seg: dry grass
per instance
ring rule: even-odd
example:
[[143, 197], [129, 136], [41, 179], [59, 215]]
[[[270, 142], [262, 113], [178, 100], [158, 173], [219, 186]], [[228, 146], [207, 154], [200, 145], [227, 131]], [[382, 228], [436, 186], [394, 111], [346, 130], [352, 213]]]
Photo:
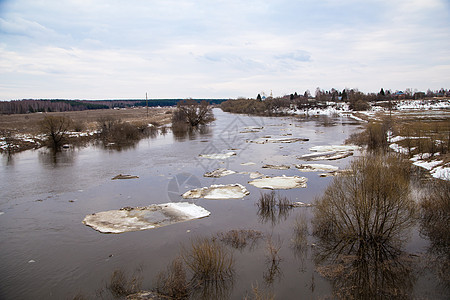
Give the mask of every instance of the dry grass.
[[291, 201], [286, 197], [278, 195], [273, 191], [267, 193], [261, 193], [261, 194], [256, 204], [258, 207], [258, 215], [260, 219], [263, 223], [270, 221], [274, 225], [278, 223], [281, 219], [285, 219], [289, 216], [289, 212], [293, 207]]
[[215, 239], [201, 238], [197, 238], [191, 242], [191, 246], [190, 249], [183, 249], [182, 257], [187, 266], [192, 272], [195, 279], [202, 281], [220, 281], [229, 279], [232, 277], [233, 273], [234, 260], [231, 252], [227, 251], [225, 247]]
[[189, 294], [189, 283], [187, 280], [186, 271], [181, 257], [178, 257], [172, 261], [172, 262], [167, 268], [166, 272], [160, 272], [157, 278], [157, 292], [164, 295], [171, 297], [173, 299], [184, 299], [188, 298]]
[[149, 114], [147, 118], [146, 108], [131, 108], [129, 109], [122, 109], [118, 110], [114, 109], [94, 110], [67, 112], [35, 113], [29, 114], [2, 115], [0, 119], [0, 132], [7, 131], [11, 131], [15, 133], [32, 134], [36, 134], [40, 133], [39, 128], [39, 124], [46, 115], [55, 116], [64, 116], [70, 118], [73, 122], [78, 128], [83, 127], [87, 130], [97, 130], [97, 120], [105, 117], [119, 119], [125, 122], [138, 123], [148, 123], [157, 122], [162, 125], [171, 123], [171, 114], [166, 114], [167, 110], [172, 112], [173, 108], [149, 108]]
[[115, 270], [112, 275], [109, 284], [107, 288], [113, 296], [118, 297], [123, 297], [137, 292], [141, 290], [142, 279], [139, 274], [134, 274], [129, 279], [124, 271], [120, 270]]

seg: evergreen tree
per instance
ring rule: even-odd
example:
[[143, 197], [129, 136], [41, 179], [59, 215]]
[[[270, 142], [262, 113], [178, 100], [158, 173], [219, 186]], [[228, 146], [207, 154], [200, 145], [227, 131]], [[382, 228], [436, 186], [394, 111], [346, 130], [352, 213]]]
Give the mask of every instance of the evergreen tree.
[[257, 100], [260, 101], [262, 101], [261, 95], [259, 93], [257, 96]]

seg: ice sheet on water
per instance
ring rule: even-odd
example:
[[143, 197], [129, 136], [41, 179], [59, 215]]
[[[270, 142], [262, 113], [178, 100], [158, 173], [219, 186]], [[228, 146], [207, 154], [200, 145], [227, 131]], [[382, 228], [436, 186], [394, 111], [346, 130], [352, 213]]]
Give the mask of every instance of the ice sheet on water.
[[158, 204], [142, 207], [127, 207], [117, 210], [104, 211], [88, 215], [84, 218], [83, 223], [102, 233], [120, 233], [150, 229], [156, 228], [182, 222], [209, 216], [210, 212], [203, 208], [194, 204], [185, 202], [173, 203]]

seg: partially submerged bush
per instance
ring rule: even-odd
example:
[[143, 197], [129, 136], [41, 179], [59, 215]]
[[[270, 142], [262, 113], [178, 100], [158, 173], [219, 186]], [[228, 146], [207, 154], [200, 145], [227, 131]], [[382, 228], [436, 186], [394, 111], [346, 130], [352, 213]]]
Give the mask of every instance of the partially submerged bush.
[[173, 112], [172, 119], [172, 124], [181, 123], [187, 123], [192, 127], [196, 127], [200, 125], [204, 125], [213, 121], [214, 117], [211, 106], [205, 100], [199, 103], [192, 99], [188, 99], [177, 103], [177, 109]]
[[144, 122], [136, 123], [124, 122], [111, 116], [109, 117], [103, 117], [97, 120], [100, 136], [105, 143], [113, 143], [119, 145], [127, 145], [132, 144], [138, 141], [142, 138], [156, 135], [159, 129], [154, 125], [149, 126], [148, 124]]
[[350, 143], [355, 144], [359, 146], [367, 146], [368, 150], [373, 151], [387, 151], [389, 146], [388, 139], [388, 132], [390, 128], [390, 123], [385, 121], [383, 122], [376, 121], [372, 121], [366, 125], [364, 131], [352, 134], [346, 143]]
[[41, 130], [47, 137], [48, 146], [56, 150], [60, 149], [67, 139], [67, 133], [72, 125], [72, 121], [70, 118], [63, 116], [54, 116], [46, 115], [40, 124]]
[[232, 254], [220, 243], [214, 239], [202, 238], [198, 238], [192, 241], [190, 249], [184, 249], [182, 256], [184, 261], [189, 269], [193, 272], [195, 279], [202, 281], [220, 281], [232, 278], [234, 261]]
[[139, 275], [134, 275], [129, 278], [124, 271], [120, 270], [115, 270], [112, 275], [110, 281], [109, 285], [107, 287], [110, 292], [116, 297], [122, 297], [138, 292], [141, 288], [142, 280]]
[[189, 292], [189, 283], [187, 279], [186, 273], [183, 261], [180, 257], [178, 257], [172, 261], [172, 262], [167, 268], [167, 272], [160, 272], [157, 279], [157, 292], [164, 295], [171, 297], [173, 299], [184, 299], [188, 298]]
[[336, 176], [321, 198], [317, 199], [314, 210], [313, 233], [318, 238], [315, 250], [315, 258], [319, 273], [332, 281], [335, 297], [342, 299], [408, 298], [414, 283], [409, 258], [402, 254], [401, 248], [409, 230], [415, 221], [415, 203], [410, 195], [409, 186], [410, 178], [409, 174], [410, 168], [409, 163], [392, 156], [370, 155], [351, 162], [352, 174]]
[[273, 191], [267, 193], [261, 193], [260, 197], [257, 202], [258, 210], [258, 214], [262, 222], [270, 221], [274, 225], [284, 218], [285, 219], [289, 216], [289, 211], [293, 208], [292, 204], [288, 198], [278, 195]]
[[405, 229], [410, 227], [414, 219], [415, 205], [410, 196], [409, 185], [409, 164], [394, 156], [385, 156], [376, 155], [363, 157], [352, 162], [351, 166], [352, 174], [344, 176], [337, 176], [325, 191], [323, 196], [317, 200], [314, 212], [314, 234], [319, 237], [332, 237], [336, 241], [358, 241], [362, 243], [370, 243], [381, 244], [398, 240]]

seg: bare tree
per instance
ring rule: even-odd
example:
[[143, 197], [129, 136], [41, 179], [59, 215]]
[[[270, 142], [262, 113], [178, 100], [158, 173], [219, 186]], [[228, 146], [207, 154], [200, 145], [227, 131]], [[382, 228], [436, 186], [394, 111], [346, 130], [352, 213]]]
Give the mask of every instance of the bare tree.
[[178, 103], [177, 110], [174, 114], [174, 121], [178, 121], [178, 122], [182, 121], [186, 122], [193, 127], [206, 124], [214, 120], [214, 115], [213, 117], [212, 109], [206, 101], [203, 101], [200, 103], [192, 99], [188, 99]]
[[67, 133], [70, 127], [72, 122], [70, 118], [63, 116], [48, 116], [47, 114], [41, 122], [41, 128], [42, 132], [46, 135], [49, 146], [56, 150], [60, 148], [63, 144], [66, 138]]

